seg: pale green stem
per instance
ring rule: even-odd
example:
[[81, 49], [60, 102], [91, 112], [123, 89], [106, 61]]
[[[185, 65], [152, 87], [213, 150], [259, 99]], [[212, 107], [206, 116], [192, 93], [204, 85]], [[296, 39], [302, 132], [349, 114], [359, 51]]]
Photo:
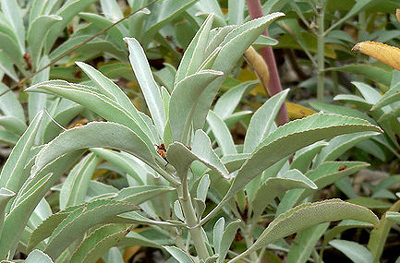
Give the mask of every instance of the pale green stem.
[[[252, 237], [253, 228], [251, 224], [249, 225], [245, 225], [245, 228], [242, 228], [244, 236], [245, 241], [247, 248], [251, 247], [253, 244], [253, 235]], [[258, 258], [256, 250], [249, 254], [251, 262], [257, 262]]]
[[323, 102], [324, 92], [324, 80], [325, 74], [324, 61], [325, 40], [324, 33], [324, 17], [325, 7], [323, 2], [319, 7], [319, 12], [317, 12], [317, 24], [318, 28], [317, 39], [317, 65], [318, 63], [317, 70], [317, 98], [319, 102]]
[[181, 183], [183, 184], [177, 188], [178, 193], [179, 201], [181, 205], [187, 226], [192, 237], [193, 242], [199, 257], [199, 258], [204, 260], [208, 258], [209, 254], [202, 234], [202, 228], [198, 223], [198, 219], [195, 212], [188, 189], [187, 181]]

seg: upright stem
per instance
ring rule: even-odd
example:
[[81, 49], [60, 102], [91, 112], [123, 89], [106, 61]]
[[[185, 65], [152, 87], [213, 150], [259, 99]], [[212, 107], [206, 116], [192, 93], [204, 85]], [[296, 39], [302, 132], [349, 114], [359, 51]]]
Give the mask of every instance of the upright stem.
[[317, 35], [317, 86], [317, 98], [319, 102], [323, 102], [324, 92], [324, 80], [325, 74], [324, 69], [325, 71], [324, 62], [325, 39], [324, 32], [324, 18], [325, 6], [322, 0], [318, 7], [317, 18], [317, 24], [318, 28]]
[[198, 224], [198, 219], [195, 213], [195, 211], [191, 201], [190, 194], [188, 190], [188, 185], [186, 181], [181, 183], [183, 184], [177, 188], [179, 200], [184, 214], [187, 226], [192, 237], [193, 242], [199, 257], [199, 258], [204, 260], [208, 258], [209, 254], [203, 238], [201, 225]]
[[[271, 47], [263, 47], [259, 51], [266, 63], [268, 67], [270, 79], [269, 77], [269, 84], [268, 93], [272, 96], [282, 91], [281, 83], [280, 80], [273, 51]], [[263, 16], [262, 6], [261, 5], [260, 0], [247, 0], [248, 10], [249, 10], [250, 18], [253, 19]], [[288, 122], [289, 120], [287, 111], [286, 104], [283, 104], [277, 116], [276, 120], [278, 125], [282, 125]], [[263, 33], [263, 35], [268, 36], [268, 32], [266, 29]]]

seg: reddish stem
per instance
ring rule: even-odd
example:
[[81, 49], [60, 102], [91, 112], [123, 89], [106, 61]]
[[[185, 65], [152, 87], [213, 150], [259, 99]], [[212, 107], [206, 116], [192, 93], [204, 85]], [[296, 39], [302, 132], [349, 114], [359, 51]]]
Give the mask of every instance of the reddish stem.
[[[271, 47], [264, 47], [260, 48], [259, 52], [263, 58], [266, 63], [268, 67], [270, 77], [269, 80], [269, 88], [268, 92], [270, 96], [272, 96], [282, 91], [281, 83], [280, 80], [273, 51]], [[262, 6], [261, 5], [260, 0], [247, 0], [248, 10], [249, 10], [250, 18], [253, 19], [258, 18], [263, 16]], [[278, 113], [276, 120], [279, 126], [289, 122], [288, 114], [285, 102]], [[266, 29], [263, 33], [263, 35], [268, 36], [268, 32]]]

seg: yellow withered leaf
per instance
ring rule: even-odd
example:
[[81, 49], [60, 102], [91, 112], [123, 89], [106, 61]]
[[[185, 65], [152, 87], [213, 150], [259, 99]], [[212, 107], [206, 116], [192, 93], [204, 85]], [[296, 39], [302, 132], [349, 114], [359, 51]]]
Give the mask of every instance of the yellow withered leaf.
[[309, 108], [305, 107], [301, 105], [289, 102], [286, 102], [287, 109], [288, 111], [288, 115], [291, 120], [296, 119], [300, 119], [311, 115], [316, 113], [318, 113], [313, 110]]
[[372, 57], [396, 69], [396, 70], [400, 70], [400, 49], [396, 47], [381, 43], [377, 42], [370, 41], [361, 42], [356, 44], [352, 49], [352, 51], [357, 51]]
[[400, 9], [396, 9], [396, 17], [398, 21], [399, 23], [400, 21]]

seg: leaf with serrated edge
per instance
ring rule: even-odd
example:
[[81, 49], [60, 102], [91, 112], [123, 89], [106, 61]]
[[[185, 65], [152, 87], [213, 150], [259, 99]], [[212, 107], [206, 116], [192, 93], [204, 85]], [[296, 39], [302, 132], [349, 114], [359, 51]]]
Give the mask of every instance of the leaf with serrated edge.
[[319, 202], [302, 204], [282, 214], [270, 223], [257, 240], [245, 253], [246, 254], [250, 253], [271, 243], [279, 239], [307, 228], [319, 224], [327, 222], [349, 219], [372, 223], [372, 224], [377, 225], [379, 221], [375, 214], [367, 208], [345, 202], [339, 199], [332, 199]]
[[108, 200], [111, 202], [109, 203], [91, 208], [89, 204], [75, 210], [66, 217], [57, 227], [52, 234], [44, 252], [46, 252], [51, 258], [56, 258], [74, 241], [90, 228], [98, 224], [103, 223], [117, 215], [137, 209], [137, 207], [129, 202]]
[[[254, 153], [241, 168], [232, 185], [227, 196], [235, 194], [239, 190], [256, 176], [276, 162], [302, 148], [313, 143], [324, 139], [328, 139], [339, 135], [364, 131], [370, 131], [381, 132], [380, 128], [371, 124], [367, 121], [355, 118], [331, 114], [315, 114], [306, 118], [294, 121], [280, 127], [263, 140]], [[269, 159], [264, 157], [269, 155]]]
[[20, 138], [16, 145], [13, 149], [8, 159], [4, 166], [0, 175], [0, 186], [5, 187], [11, 191], [18, 192], [24, 181], [28, 178], [24, 178], [22, 172], [28, 160], [30, 152], [35, 140], [44, 112], [40, 111], [31, 123], [28, 128], [25, 132]]
[[88, 237], [84, 239], [72, 255], [70, 261], [71, 262], [76, 262], [95, 263], [100, 258], [112, 247], [118, 243], [129, 231], [127, 231], [127, 225], [113, 224], [108, 224], [101, 227], [92, 232]]

